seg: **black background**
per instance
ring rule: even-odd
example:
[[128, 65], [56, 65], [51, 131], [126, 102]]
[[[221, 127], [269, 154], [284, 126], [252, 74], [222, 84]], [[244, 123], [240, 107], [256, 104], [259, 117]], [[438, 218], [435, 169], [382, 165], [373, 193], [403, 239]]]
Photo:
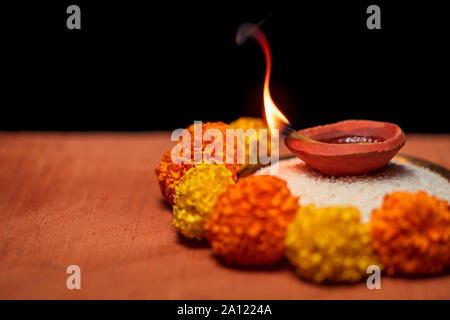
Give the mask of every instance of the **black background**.
[[[243, 22], [257, 22], [269, 16], [262, 27], [271, 43], [274, 67], [271, 82], [271, 92], [276, 103], [297, 129], [347, 119], [371, 119], [398, 123], [406, 132], [448, 132], [449, 84], [448, 14], [441, 2], [381, 1], [297, 1], [293, 3], [232, 2], [228, 1], [198, 2], [166, 2], [154, 5], [152, 1], [19, 1], [1, 7], [3, 67], [2, 76], [0, 130], [171, 130], [189, 125], [195, 120], [229, 122], [243, 115], [262, 116], [262, 87], [265, 67], [263, 54], [255, 42], [249, 42], [239, 47], [234, 42], [236, 29]], [[81, 30], [67, 30], [66, 25], [66, 7], [77, 3], [81, 8]], [[377, 3], [381, 9], [381, 30], [367, 30], [366, 25], [366, 7]]]
[[[210, 307], [221, 312], [211, 312], [207, 319], [277, 319], [300, 318], [305, 315], [313, 314], [319, 317], [340, 317], [348, 319], [360, 319], [362, 314], [367, 315], [369, 310], [374, 319], [388, 313], [394, 318], [427, 317], [437, 318], [444, 314], [449, 301], [432, 301], [404, 300], [400, 301], [372, 300], [359, 301], [353, 300], [342, 301], [324, 300], [320, 301], [308, 300], [238, 300], [182, 300], [110, 301], [106, 300], [98, 301], [85, 300], [43, 301], [29, 300], [27, 301], [0, 301], [0, 305], [3, 311], [11, 310], [14, 314], [24, 318], [30, 315], [41, 315], [47, 319], [60, 319], [62, 313], [70, 309], [70, 314], [77, 318], [83, 318], [88, 313], [94, 317], [105, 318], [117, 317], [122, 318], [137, 318], [146, 313], [153, 318], [176, 319], [202, 319], [202, 316], [188, 315], [177, 315], [178, 308], [185, 305], [193, 307], [198, 306]], [[222, 315], [223, 305], [229, 306], [246, 305], [270, 305], [272, 314], [259, 315], [227, 314]]]

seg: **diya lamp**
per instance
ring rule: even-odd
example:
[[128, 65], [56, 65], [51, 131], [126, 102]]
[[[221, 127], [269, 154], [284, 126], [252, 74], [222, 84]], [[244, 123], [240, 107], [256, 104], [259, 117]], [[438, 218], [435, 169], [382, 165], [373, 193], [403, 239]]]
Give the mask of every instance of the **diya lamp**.
[[264, 53], [266, 66], [263, 95], [266, 122], [270, 129], [279, 129], [286, 134], [285, 143], [289, 150], [308, 165], [324, 174], [336, 176], [366, 174], [383, 166], [391, 160], [404, 145], [406, 141], [406, 136], [398, 125], [392, 123], [364, 120], [349, 120], [305, 129], [297, 131], [291, 128], [288, 120], [277, 107], [270, 95], [269, 86], [272, 64], [271, 51], [268, 41], [259, 24], [244, 23], [237, 29], [236, 42], [239, 46], [249, 38], [254, 39], [260, 46]]

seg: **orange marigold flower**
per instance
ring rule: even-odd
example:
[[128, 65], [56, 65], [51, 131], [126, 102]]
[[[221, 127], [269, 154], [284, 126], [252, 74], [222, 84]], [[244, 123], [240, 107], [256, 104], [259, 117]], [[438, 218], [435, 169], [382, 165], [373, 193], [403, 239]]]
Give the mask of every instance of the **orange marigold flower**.
[[[218, 129], [221, 133], [223, 137], [223, 142], [216, 144], [219, 146], [210, 154], [214, 157], [218, 153], [222, 154], [224, 163], [226, 160], [226, 152], [229, 152], [229, 157], [233, 157], [234, 163], [224, 165], [232, 172], [235, 182], [237, 179], [237, 170], [238, 168], [236, 163], [237, 155], [237, 149], [241, 146], [235, 142], [234, 149], [227, 150], [226, 145], [226, 129], [232, 129], [232, 127], [225, 123], [221, 122], [208, 122], [206, 123], [202, 123], [202, 136], [198, 137], [194, 135], [194, 125], [191, 125], [187, 130], [189, 131], [191, 139], [191, 158], [192, 162], [187, 164], [183, 163], [177, 164], [173, 163], [171, 157], [171, 150], [164, 153], [159, 165], [155, 170], [155, 171], [162, 194], [164, 198], [169, 204], [173, 205], [174, 201], [175, 187], [181, 180], [187, 171], [194, 166], [194, 161], [193, 163], [195, 153], [203, 152], [208, 145], [214, 142], [214, 139], [207, 141], [202, 138], [207, 129]], [[200, 137], [202, 148], [198, 150], [194, 148], [196, 142]], [[178, 142], [182, 142], [182, 136]], [[214, 159], [212, 159], [211, 163], [214, 163]], [[200, 145], [200, 140], [197, 144]]]
[[292, 195], [285, 181], [275, 177], [266, 175], [250, 176], [241, 180], [237, 184], [229, 186], [226, 192], [219, 197], [209, 220], [206, 225], [207, 237], [215, 254], [222, 257], [226, 263], [250, 266], [264, 265], [273, 263], [282, 258], [284, 250], [284, 242], [287, 225], [294, 217], [299, 206], [299, 198]]
[[174, 199], [175, 189], [176, 185], [180, 182], [184, 175], [194, 165], [188, 164], [176, 164], [172, 162], [171, 155], [171, 149], [163, 154], [162, 158], [159, 165], [155, 170], [155, 171], [162, 195], [167, 202], [172, 205], [174, 204]]
[[399, 191], [385, 196], [381, 209], [373, 209], [370, 224], [374, 248], [389, 275], [397, 274], [406, 275], [420, 275], [440, 273], [450, 265], [450, 211], [448, 202], [429, 195], [423, 191], [416, 193]]
[[[227, 149], [226, 133], [227, 129], [234, 129], [229, 125], [221, 121], [217, 122], [207, 122], [201, 124], [201, 129], [202, 135], [195, 135], [194, 129], [195, 124], [193, 124], [187, 128], [191, 137], [191, 158], [193, 161], [195, 154], [201, 153], [201, 157], [211, 143], [213, 143], [217, 146], [211, 153], [212, 159], [207, 163], [216, 163], [225, 164], [226, 167], [232, 171], [234, 180], [237, 180], [237, 173], [238, 169], [237, 160], [237, 149], [242, 147], [237, 141], [237, 139], [234, 139], [233, 148]], [[222, 136], [222, 141], [216, 142], [213, 136], [209, 142], [204, 136], [205, 132], [210, 129], [214, 129], [219, 130]], [[234, 160], [232, 164], [226, 164], [227, 157]], [[197, 145], [202, 145], [201, 150], [194, 147]], [[215, 160], [216, 156], [219, 160]], [[179, 143], [182, 139], [181, 137]]]

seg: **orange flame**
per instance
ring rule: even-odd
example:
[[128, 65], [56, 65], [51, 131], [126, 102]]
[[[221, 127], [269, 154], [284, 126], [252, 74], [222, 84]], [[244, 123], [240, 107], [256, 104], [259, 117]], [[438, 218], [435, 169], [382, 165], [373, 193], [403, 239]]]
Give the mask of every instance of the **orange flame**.
[[288, 125], [290, 123], [285, 116], [281, 112], [276, 105], [273, 100], [270, 93], [269, 86], [271, 72], [272, 66], [272, 60], [270, 47], [267, 38], [263, 32], [257, 27], [256, 27], [252, 35], [252, 36], [258, 43], [261, 47], [264, 53], [266, 64], [266, 69], [263, 94], [265, 114], [266, 121], [270, 129], [279, 129], [283, 127], [283, 123]]

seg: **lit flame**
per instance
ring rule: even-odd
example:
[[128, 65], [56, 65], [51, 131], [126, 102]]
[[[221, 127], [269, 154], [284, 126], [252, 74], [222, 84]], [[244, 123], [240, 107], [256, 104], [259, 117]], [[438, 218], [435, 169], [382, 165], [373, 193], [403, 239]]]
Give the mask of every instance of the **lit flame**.
[[282, 127], [281, 123], [288, 124], [290, 123], [285, 116], [281, 112], [277, 107], [272, 98], [270, 93], [269, 86], [272, 64], [271, 52], [266, 36], [260, 31], [257, 40], [263, 50], [266, 62], [266, 70], [264, 84], [263, 96], [265, 115], [266, 120], [268, 125], [270, 129], [278, 129]]
[[236, 36], [236, 41], [239, 45], [246, 41], [250, 37], [257, 41], [264, 53], [266, 64], [266, 71], [265, 75], [263, 95], [265, 114], [266, 121], [270, 129], [282, 129], [285, 125], [289, 125], [289, 122], [277, 107], [272, 98], [270, 93], [269, 86], [272, 64], [271, 50], [267, 39], [265, 35], [259, 27], [260, 24], [257, 25], [246, 23], [239, 27]]

